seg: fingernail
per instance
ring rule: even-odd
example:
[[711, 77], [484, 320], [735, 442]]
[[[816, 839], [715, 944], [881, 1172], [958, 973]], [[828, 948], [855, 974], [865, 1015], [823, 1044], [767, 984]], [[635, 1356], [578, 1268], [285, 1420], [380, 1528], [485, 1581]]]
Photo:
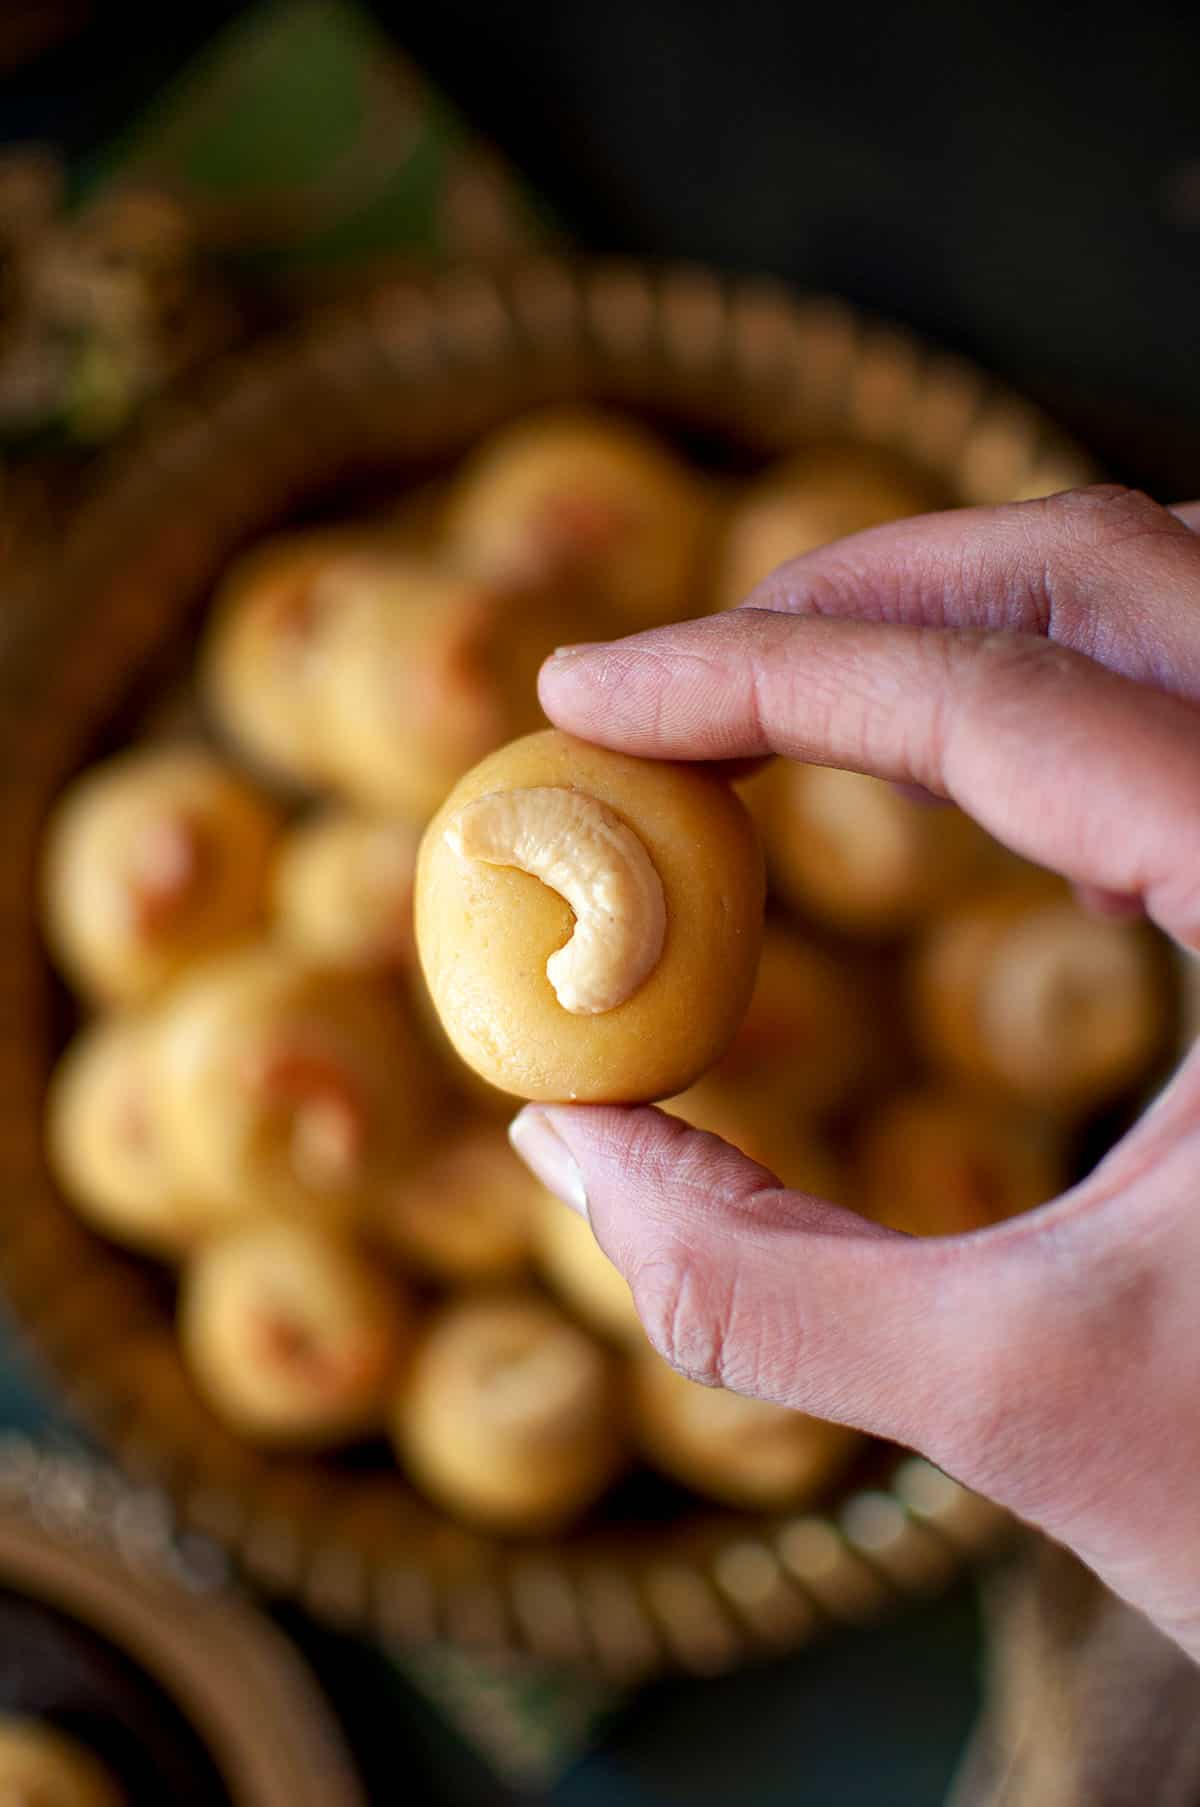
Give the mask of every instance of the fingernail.
[[555, 648], [550, 655], [550, 661], [567, 661], [577, 656], [591, 652], [602, 646], [605, 642], [583, 642], [564, 645]]
[[586, 1219], [589, 1213], [582, 1172], [566, 1144], [551, 1124], [543, 1111], [535, 1107], [525, 1107], [509, 1126], [508, 1135], [514, 1150], [536, 1176], [561, 1202]]

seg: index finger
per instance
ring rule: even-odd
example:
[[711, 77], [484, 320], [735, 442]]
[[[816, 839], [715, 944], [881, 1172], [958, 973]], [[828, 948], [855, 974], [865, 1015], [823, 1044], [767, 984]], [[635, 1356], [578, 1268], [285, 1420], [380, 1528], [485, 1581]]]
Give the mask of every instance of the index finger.
[[773, 611], [740, 609], [551, 661], [543, 670], [542, 697], [548, 713], [562, 728], [628, 752], [659, 758], [723, 760], [770, 752], [914, 783], [951, 798], [1009, 847], [1081, 884], [1140, 899], [1153, 919], [1190, 945], [1200, 936], [1200, 712], [1179, 699], [1148, 690], [1070, 650], [1026, 635], [923, 628], [868, 621], [799, 618]]
[[1200, 636], [1194, 626], [1200, 588], [1200, 544], [1195, 531], [1198, 511], [1188, 503], [1168, 510], [1138, 492], [1108, 484], [1009, 506], [967, 508], [881, 525], [779, 566], [747, 599], [748, 605], [791, 613], [1030, 633], [1076, 650], [1123, 674], [1175, 694], [1200, 698]]

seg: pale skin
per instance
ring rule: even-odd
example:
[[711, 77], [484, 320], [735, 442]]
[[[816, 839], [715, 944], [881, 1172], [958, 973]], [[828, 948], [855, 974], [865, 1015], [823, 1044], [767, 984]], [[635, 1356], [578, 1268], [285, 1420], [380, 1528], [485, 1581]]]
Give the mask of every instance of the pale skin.
[[[1200, 1047], [1136, 1126], [1081, 1185], [1031, 1214], [969, 1235], [917, 1241], [779, 1184], [771, 1174], [718, 1140], [652, 1108], [528, 1106], [513, 1124], [514, 1145], [549, 1188], [589, 1218], [598, 1240], [628, 1280], [651, 1342], [683, 1373], [844, 1422], [910, 1446], [1064, 1543], [1197, 1660], [1200, 1651]], [[644, 756], [723, 762], [776, 754], [852, 768], [948, 796], [1010, 847], [1070, 878], [1093, 909], [1144, 913], [1180, 945], [1200, 950], [1200, 533], [1200, 503], [1167, 510], [1138, 494], [1107, 486], [1009, 507], [957, 511], [876, 528], [781, 567], [736, 611], [554, 656], [541, 671], [542, 706], [560, 728]]]

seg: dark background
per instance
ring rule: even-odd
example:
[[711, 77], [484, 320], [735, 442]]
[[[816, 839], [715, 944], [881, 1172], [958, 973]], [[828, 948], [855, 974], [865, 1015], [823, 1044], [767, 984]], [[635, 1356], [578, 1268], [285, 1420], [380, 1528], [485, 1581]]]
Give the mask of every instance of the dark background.
[[[580, 242], [593, 248], [683, 256], [835, 290], [970, 354], [1050, 407], [1121, 476], [1145, 483], [1170, 500], [1200, 492], [1198, 310], [1200, 299], [1200, 15], [1195, 7], [1033, 4], [1031, 0], [931, 0], [915, 5], [809, 5], [787, 0], [509, 0], [368, 0], [368, 9], [521, 168]], [[102, 142], [238, 8], [227, 0], [182, 0], [154, 9], [126, 0], [11, 0], [0, 19], [0, 138], [50, 137], [79, 154]], [[29, 62], [29, 42], [62, 36]]]

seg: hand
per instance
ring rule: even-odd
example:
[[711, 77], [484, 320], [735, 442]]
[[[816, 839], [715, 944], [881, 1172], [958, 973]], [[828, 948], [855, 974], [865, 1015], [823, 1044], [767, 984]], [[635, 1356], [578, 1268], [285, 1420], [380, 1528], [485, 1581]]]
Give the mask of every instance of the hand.
[[[527, 1106], [512, 1128], [516, 1147], [551, 1190], [589, 1217], [598, 1240], [629, 1281], [651, 1342], [690, 1377], [765, 1397], [905, 1443], [1064, 1542], [1194, 1656], [1200, 1657], [1200, 1050], [1126, 1138], [1082, 1185], [1037, 1211], [970, 1235], [916, 1241], [795, 1191], [728, 1146], [651, 1108]], [[1200, 945], [1200, 544], [1185, 519], [1131, 492], [1104, 487], [1011, 507], [960, 511], [876, 529], [782, 567], [737, 611], [554, 656], [541, 672], [542, 703], [559, 726], [637, 755], [718, 761], [777, 753], [918, 784], [955, 801], [1006, 844], [1119, 908], [1134, 899], [1162, 929], [1190, 948]]]

